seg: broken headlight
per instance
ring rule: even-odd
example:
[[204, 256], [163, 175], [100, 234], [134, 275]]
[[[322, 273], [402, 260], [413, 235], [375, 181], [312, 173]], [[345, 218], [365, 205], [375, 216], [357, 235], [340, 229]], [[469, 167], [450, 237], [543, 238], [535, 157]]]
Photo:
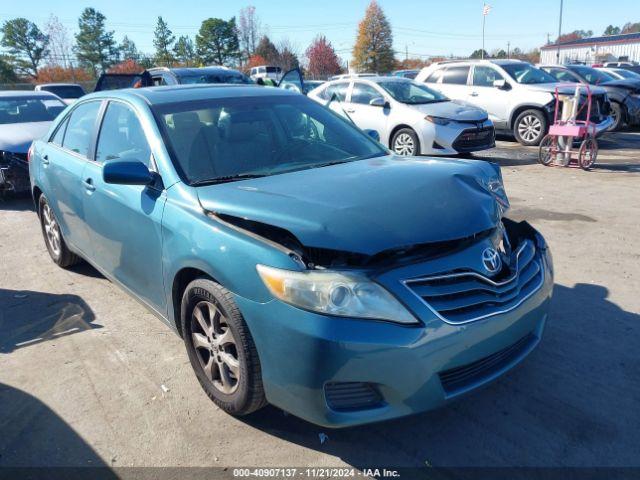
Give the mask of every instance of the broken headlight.
[[290, 271], [257, 264], [257, 270], [265, 285], [276, 298], [295, 306], [324, 314], [360, 318], [386, 320], [404, 324], [414, 324], [418, 322], [401, 303], [384, 288], [361, 275], [346, 272], [328, 271]]

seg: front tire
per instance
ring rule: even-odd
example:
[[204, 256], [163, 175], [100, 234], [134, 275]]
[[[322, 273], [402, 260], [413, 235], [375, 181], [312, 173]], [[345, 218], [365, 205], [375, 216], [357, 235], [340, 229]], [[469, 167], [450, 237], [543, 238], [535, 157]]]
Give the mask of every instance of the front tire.
[[615, 102], [611, 102], [611, 110], [610, 114], [614, 121], [608, 131], [612, 132], [617, 131], [621, 129], [623, 125], [623, 112], [622, 107], [619, 103]]
[[210, 399], [223, 410], [231, 415], [240, 416], [251, 413], [263, 407], [266, 403], [262, 382], [260, 362], [256, 348], [247, 326], [230, 292], [212, 280], [201, 278], [193, 281], [187, 286], [182, 297], [181, 310], [181, 323], [184, 340], [189, 358], [197, 378], [203, 389]]
[[52, 260], [59, 266], [63, 268], [67, 268], [76, 264], [80, 261], [80, 257], [70, 251], [62, 235], [58, 221], [45, 196], [41, 195], [38, 202], [38, 213], [46, 247]]
[[419, 154], [420, 150], [420, 146], [418, 137], [414, 130], [410, 128], [402, 128], [395, 133], [391, 142], [391, 148], [397, 155], [404, 156], [414, 156]]
[[514, 123], [513, 132], [516, 139], [521, 145], [528, 146], [538, 146], [545, 135], [547, 130], [547, 120], [545, 116], [540, 110], [530, 109], [522, 112], [518, 115]]

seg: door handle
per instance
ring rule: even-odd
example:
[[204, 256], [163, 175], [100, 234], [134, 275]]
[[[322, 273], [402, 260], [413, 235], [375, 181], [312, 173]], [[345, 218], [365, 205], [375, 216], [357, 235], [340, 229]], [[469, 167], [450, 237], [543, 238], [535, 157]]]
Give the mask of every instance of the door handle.
[[95, 191], [96, 188], [95, 185], [94, 186], [91, 178], [89, 178], [83, 181], [84, 186], [87, 191], [91, 192]]
[[48, 155], [45, 154], [42, 158], [42, 164], [44, 165], [48, 165], [50, 162], [48, 158]]
[[355, 109], [346, 109], [345, 111], [348, 113], [354, 113], [355, 111]]
[[478, 93], [477, 92], [473, 92], [469, 94], [470, 96], [477, 97], [478, 95]]

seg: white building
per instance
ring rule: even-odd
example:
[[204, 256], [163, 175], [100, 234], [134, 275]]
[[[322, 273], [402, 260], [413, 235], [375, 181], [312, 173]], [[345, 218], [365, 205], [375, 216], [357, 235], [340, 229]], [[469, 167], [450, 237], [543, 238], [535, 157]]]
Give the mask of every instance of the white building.
[[541, 49], [541, 64], [582, 62], [589, 64], [611, 61], [633, 61], [640, 62], [640, 33], [631, 33], [616, 35], [586, 38], [554, 44], [544, 45]]

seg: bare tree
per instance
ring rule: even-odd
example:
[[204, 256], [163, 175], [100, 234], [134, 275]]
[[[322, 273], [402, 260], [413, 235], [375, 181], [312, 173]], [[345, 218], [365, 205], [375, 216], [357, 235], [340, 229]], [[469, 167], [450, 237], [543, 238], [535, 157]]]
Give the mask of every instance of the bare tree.
[[71, 43], [67, 28], [62, 24], [57, 16], [51, 14], [46, 22], [44, 26], [44, 32], [49, 38], [49, 43], [48, 47], [49, 51], [46, 60], [47, 64], [53, 66], [59, 66], [66, 68], [71, 66]]
[[237, 28], [241, 51], [245, 53], [247, 57], [254, 54], [259, 41], [262, 36], [262, 25], [258, 16], [256, 15], [254, 6], [248, 6], [241, 9], [239, 15]]

